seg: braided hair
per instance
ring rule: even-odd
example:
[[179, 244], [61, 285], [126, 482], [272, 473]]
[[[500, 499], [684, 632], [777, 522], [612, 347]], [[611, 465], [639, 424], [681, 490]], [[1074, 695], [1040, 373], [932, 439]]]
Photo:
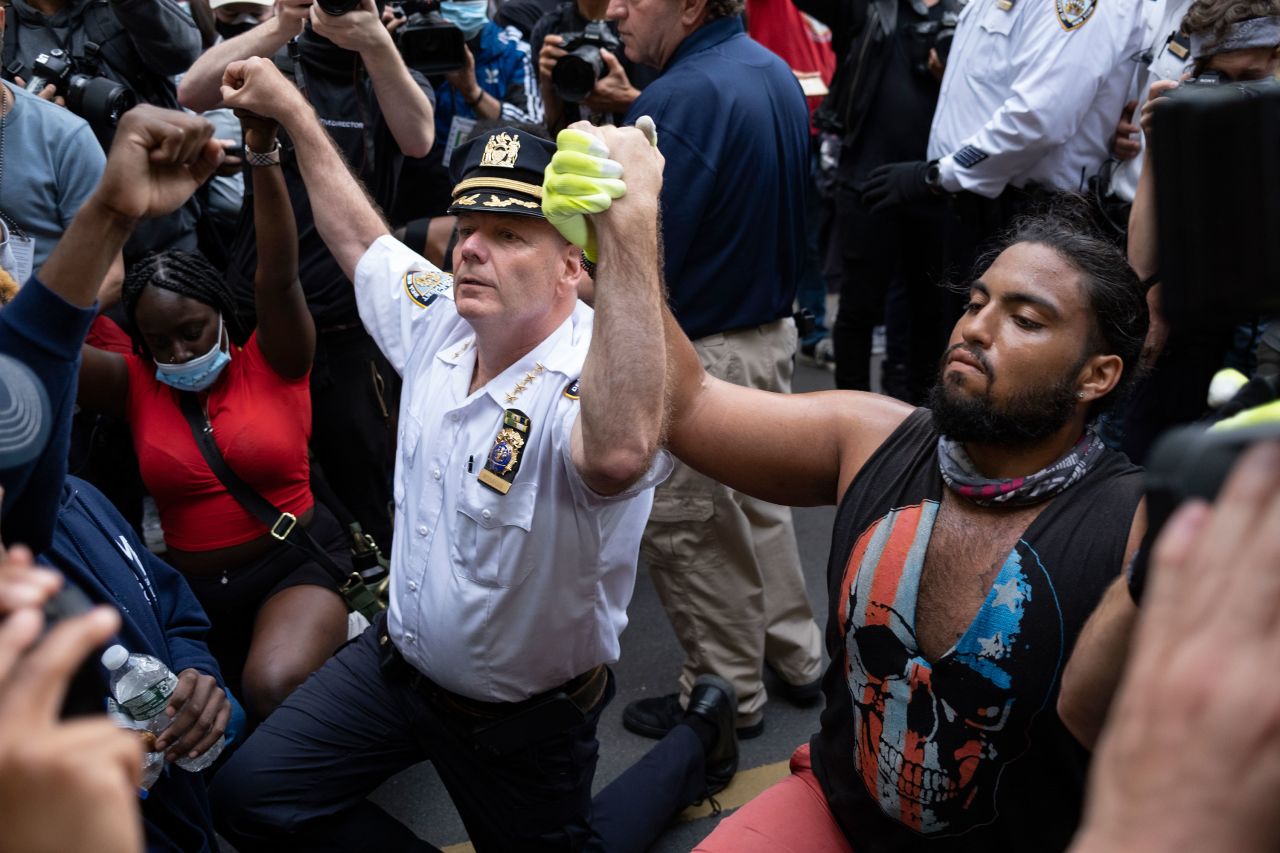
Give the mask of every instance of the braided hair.
[[143, 292], [149, 286], [160, 288], [189, 298], [211, 307], [220, 313], [231, 340], [238, 345], [243, 345], [248, 338], [237, 315], [236, 304], [232, 291], [221, 273], [201, 253], [179, 250], [169, 250], [146, 255], [130, 269], [123, 283], [122, 301], [135, 352], [147, 358], [153, 357], [137, 328], [136, 314], [137, 306]]

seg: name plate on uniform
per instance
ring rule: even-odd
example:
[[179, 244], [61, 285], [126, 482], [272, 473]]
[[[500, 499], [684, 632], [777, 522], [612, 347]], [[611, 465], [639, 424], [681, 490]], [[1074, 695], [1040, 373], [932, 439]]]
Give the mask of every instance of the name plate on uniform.
[[518, 472], [531, 429], [531, 420], [527, 415], [517, 409], [506, 409], [503, 414], [503, 425], [496, 437], [492, 448], [478, 477], [480, 483], [504, 495], [508, 493]]

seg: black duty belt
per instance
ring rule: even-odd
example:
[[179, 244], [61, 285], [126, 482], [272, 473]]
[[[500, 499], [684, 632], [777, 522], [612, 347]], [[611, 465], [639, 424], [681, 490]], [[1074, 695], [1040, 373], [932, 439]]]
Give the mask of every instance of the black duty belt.
[[608, 668], [601, 664], [549, 690], [518, 702], [488, 702], [459, 695], [437, 684], [406, 661], [390, 639], [384, 624], [378, 640], [384, 654], [394, 656], [402, 663], [409, 682], [414, 689], [444, 709], [460, 716], [473, 718], [477, 721], [493, 721], [517, 716], [562, 694], [585, 716], [595, 707], [605, 692], [608, 680]]

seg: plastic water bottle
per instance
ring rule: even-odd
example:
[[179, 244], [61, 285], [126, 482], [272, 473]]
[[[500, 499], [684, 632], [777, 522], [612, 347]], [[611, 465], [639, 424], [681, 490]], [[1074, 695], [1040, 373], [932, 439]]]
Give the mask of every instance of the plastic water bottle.
[[[102, 658], [103, 665], [111, 671], [110, 688], [120, 708], [152, 734], [159, 736], [172, 720], [165, 710], [179, 681], [164, 663], [149, 655], [128, 653], [122, 646], [115, 645], [105, 651]], [[175, 762], [180, 768], [192, 772], [200, 772], [215, 761], [223, 749], [225, 739], [220, 737], [217, 742], [204, 753], [194, 758], [185, 756]]]
[[[163, 771], [166, 761], [165, 754], [148, 749], [144, 754], [142, 768], [143, 772], [140, 784], [140, 795], [145, 799], [149, 790], [158, 779]], [[114, 699], [107, 699], [107, 715], [115, 724], [121, 728], [140, 733], [146, 743], [153, 745], [155, 741], [155, 736], [140, 728], [138, 723], [134, 720], [120, 708]]]

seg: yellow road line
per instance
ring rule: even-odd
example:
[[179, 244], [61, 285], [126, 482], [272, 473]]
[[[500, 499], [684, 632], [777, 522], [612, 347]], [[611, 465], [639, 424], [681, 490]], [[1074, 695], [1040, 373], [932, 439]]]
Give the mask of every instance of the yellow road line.
[[[783, 760], [772, 764], [764, 765], [737, 773], [728, 787], [715, 798], [725, 812], [738, 808], [789, 774], [789, 760]], [[686, 822], [711, 816], [712, 812], [710, 804], [705, 801], [685, 809], [678, 817], [676, 822]], [[468, 841], [443, 848], [444, 853], [474, 853], [474, 848]]]
[[[757, 767], [737, 773], [728, 787], [715, 797], [723, 810], [727, 811], [738, 808], [789, 774], [789, 759], [778, 762]], [[712, 809], [709, 803], [705, 801], [684, 810], [679, 817], [678, 821], [688, 821], [711, 816]]]

